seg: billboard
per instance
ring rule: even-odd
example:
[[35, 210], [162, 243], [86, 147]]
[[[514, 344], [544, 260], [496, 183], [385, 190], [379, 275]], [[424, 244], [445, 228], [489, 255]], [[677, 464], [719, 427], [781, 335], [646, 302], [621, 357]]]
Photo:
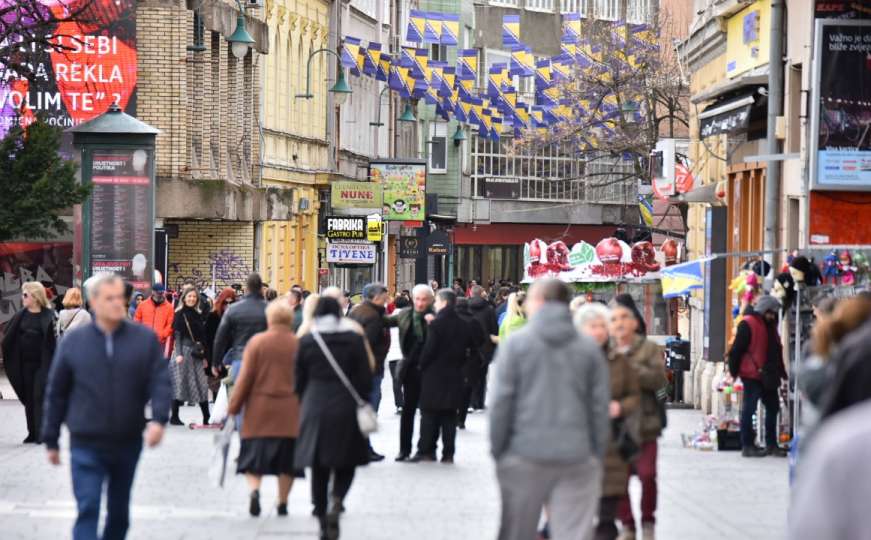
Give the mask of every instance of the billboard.
[[373, 210], [381, 210], [382, 206], [382, 185], [372, 182], [335, 181], [331, 183], [331, 207], [334, 209], [362, 209], [366, 211]]
[[371, 243], [337, 242], [330, 241], [327, 245], [326, 255], [328, 263], [343, 264], [365, 264], [370, 265], [375, 263], [377, 258], [377, 251], [375, 245]]
[[372, 182], [381, 184], [383, 189], [383, 216], [386, 221], [424, 221], [426, 213], [426, 163], [421, 160], [377, 161], [370, 162], [369, 174]]
[[143, 149], [119, 148], [98, 148], [93, 150], [90, 162], [92, 188], [88, 218], [90, 222], [88, 248], [90, 265], [89, 276], [99, 272], [113, 272], [132, 284], [136, 288], [146, 288], [151, 285], [154, 262], [152, 257], [153, 235], [153, 210], [154, 188], [151, 178], [151, 152]]
[[[135, 5], [134, 0], [73, 0], [69, 2], [41, 0], [48, 18], [50, 13], [61, 19], [65, 10], [73, 11], [86, 7], [76, 20], [57, 23], [51, 31], [53, 47], [47, 48], [34, 46], [25, 48], [31, 81], [11, 67], [6, 67], [4, 77], [0, 78], [0, 136], [4, 136], [15, 124], [29, 125], [41, 114], [49, 125], [67, 128], [92, 119], [106, 111], [111, 104], [116, 102], [129, 114], [135, 114], [137, 67]], [[0, 0], [0, 11], [5, 11], [18, 0]]]
[[812, 188], [821, 189], [863, 191], [871, 190], [871, 59], [871, 22], [855, 20], [817, 20], [816, 25], [814, 63], [815, 67], [812, 100], [811, 135], [811, 166]]

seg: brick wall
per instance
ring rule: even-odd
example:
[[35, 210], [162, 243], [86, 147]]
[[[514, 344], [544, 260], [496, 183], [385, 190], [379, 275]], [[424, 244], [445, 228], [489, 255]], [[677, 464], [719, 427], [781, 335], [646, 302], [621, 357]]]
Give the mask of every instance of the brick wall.
[[237, 283], [244, 284], [247, 275], [254, 270], [254, 225], [250, 222], [173, 221], [168, 223], [178, 225], [179, 231], [178, 238], [169, 239], [169, 264], [167, 282], [170, 286], [177, 288], [186, 278], [194, 278], [201, 287], [212, 286], [212, 268], [214, 267], [216, 290]]

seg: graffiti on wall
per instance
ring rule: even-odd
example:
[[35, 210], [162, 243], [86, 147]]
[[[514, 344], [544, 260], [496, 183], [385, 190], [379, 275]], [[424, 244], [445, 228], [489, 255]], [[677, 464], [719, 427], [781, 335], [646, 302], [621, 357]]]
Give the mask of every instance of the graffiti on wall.
[[180, 289], [185, 282], [191, 281], [202, 290], [213, 287], [217, 289], [236, 284], [244, 284], [248, 276], [252, 271], [252, 267], [246, 259], [229, 249], [221, 249], [210, 253], [205, 261], [199, 264], [187, 265], [176, 263], [169, 263], [170, 272], [173, 277], [170, 283], [176, 290]]

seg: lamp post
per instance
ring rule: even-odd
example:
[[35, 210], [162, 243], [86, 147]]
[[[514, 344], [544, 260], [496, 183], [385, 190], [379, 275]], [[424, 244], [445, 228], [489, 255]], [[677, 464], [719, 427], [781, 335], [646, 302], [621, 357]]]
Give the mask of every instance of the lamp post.
[[244, 58], [247, 54], [250, 47], [255, 41], [248, 32], [246, 27], [245, 10], [240, 0], [236, 0], [237, 7], [239, 11], [236, 28], [232, 35], [226, 38], [230, 44], [232, 53], [238, 60]]
[[384, 94], [390, 89], [386, 85], [379, 94], [378, 105], [376, 113], [376, 118], [374, 122], [369, 122], [370, 127], [381, 127], [385, 125], [381, 120], [381, 105], [383, 98]]
[[[415, 122], [417, 121], [410, 103], [406, 102], [403, 112], [397, 120], [404, 122]], [[374, 122], [370, 122], [369, 125], [373, 127], [380, 127], [384, 125], [381, 121], [381, 101], [383, 98], [384, 93], [390, 90], [389, 87], [385, 87], [381, 92], [379, 97], [377, 113], [376, 114], [376, 118]]]
[[308, 58], [307, 65], [306, 92], [303, 94], [298, 94], [294, 97], [305, 99], [311, 99], [315, 96], [311, 92], [311, 61], [318, 53], [326, 53], [331, 54], [336, 57], [340, 65], [339, 72], [336, 81], [329, 91], [334, 94], [334, 98], [336, 105], [341, 106], [352, 92], [352, 90], [347, 82], [344, 74], [344, 70], [341, 66], [341, 58], [337, 52], [327, 48], [323, 48], [312, 52]]
[[459, 147], [463, 141], [468, 140], [464, 130], [459, 122], [457, 124], [456, 130], [452, 138], [455, 147]]

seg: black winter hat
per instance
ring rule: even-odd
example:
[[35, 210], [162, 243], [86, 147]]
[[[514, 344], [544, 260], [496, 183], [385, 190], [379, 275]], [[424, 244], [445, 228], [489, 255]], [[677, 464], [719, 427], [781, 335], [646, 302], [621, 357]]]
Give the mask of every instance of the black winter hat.
[[637, 333], [646, 336], [646, 324], [642, 315], [631, 295], [627, 293], [622, 293], [615, 296], [612, 303], [624, 308], [632, 312], [636, 319], [638, 324]]

